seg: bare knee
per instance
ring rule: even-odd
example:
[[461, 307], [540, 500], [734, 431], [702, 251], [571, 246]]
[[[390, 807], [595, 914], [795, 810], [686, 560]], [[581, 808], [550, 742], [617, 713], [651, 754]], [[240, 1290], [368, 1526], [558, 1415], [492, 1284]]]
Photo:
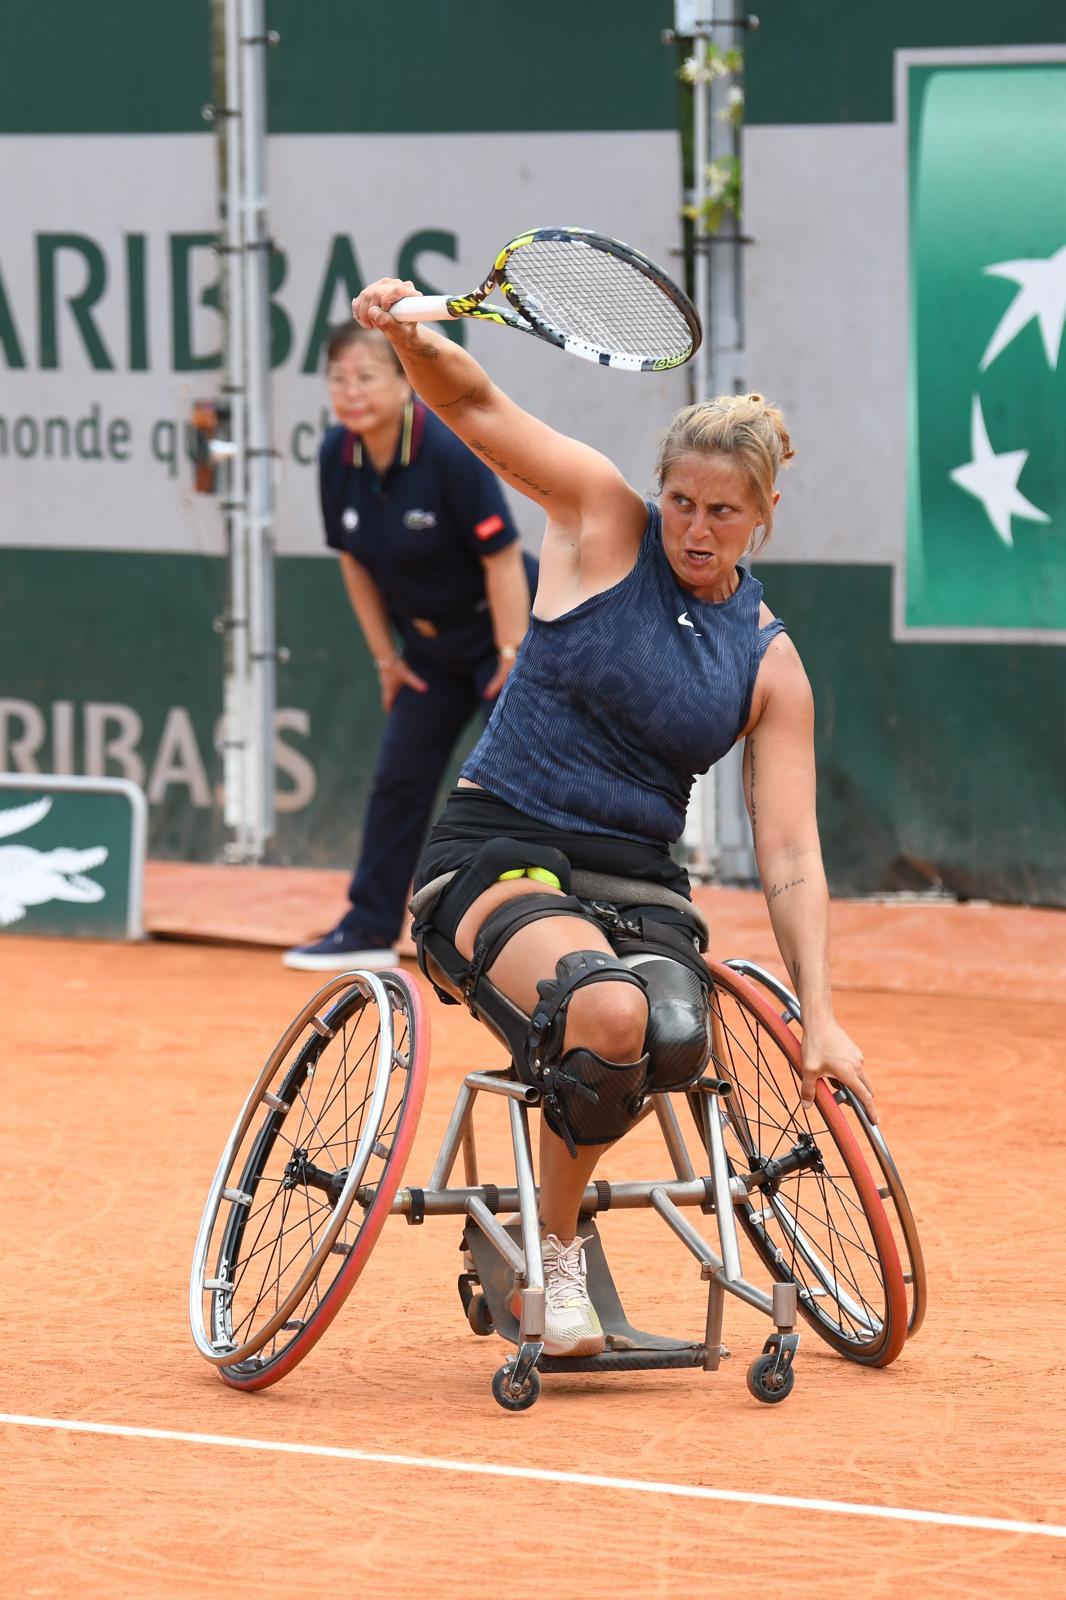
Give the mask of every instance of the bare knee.
[[590, 1049], [610, 1061], [624, 1062], [635, 1061], [642, 1055], [648, 1020], [647, 1000], [641, 989], [628, 982], [606, 982], [584, 985], [572, 995], [569, 1006], [564, 1044], [566, 1050], [582, 1047]]

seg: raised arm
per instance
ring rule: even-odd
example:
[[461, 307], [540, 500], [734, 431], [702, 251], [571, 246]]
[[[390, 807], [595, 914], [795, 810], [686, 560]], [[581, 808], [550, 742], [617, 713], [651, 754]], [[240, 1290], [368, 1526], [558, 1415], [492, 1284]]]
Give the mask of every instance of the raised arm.
[[825, 1075], [854, 1090], [874, 1122], [878, 1117], [861, 1052], [833, 1017], [830, 988], [828, 925], [829, 902], [818, 833], [815, 804], [814, 717], [813, 697], [800, 659], [788, 636], [780, 636], [769, 645], [757, 685], [762, 708], [746, 739], [743, 768], [745, 798], [751, 822], [756, 859], [776, 941], [801, 1003], [803, 1023], [803, 1077], [800, 1096], [805, 1104], [813, 1104], [817, 1079]]
[[598, 451], [555, 430], [518, 407], [492, 381], [468, 352], [423, 324], [400, 323], [388, 315], [388, 308], [401, 298], [418, 292], [411, 283], [387, 278], [368, 286], [352, 304], [353, 316], [365, 327], [378, 329], [389, 338], [413, 388], [431, 409], [511, 487], [542, 505], [555, 525], [582, 524], [590, 514], [644, 519], [643, 503], [615, 466]]

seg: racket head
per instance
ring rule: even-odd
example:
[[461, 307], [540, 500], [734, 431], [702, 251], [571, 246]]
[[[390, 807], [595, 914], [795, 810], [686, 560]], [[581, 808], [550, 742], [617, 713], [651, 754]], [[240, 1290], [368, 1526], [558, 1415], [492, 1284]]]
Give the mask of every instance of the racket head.
[[479, 303], [490, 286], [497, 286], [530, 331], [570, 353], [602, 365], [633, 371], [667, 371], [689, 360], [703, 340], [700, 318], [689, 298], [660, 267], [640, 252], [621, 241], [582, 228], [548, 227], [528, 231], [512, 239], [498, 254], [492, 273], [474, 296], [464, 298], [474, 303], [466, 313], [483, 316], [492, 309]]

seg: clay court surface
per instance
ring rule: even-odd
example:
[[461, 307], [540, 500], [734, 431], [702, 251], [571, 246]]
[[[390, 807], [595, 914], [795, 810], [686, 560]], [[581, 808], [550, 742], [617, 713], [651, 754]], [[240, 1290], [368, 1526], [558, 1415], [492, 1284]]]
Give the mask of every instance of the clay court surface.
[[[893, 1367], [875, 1372], [846, 1363], [805, 1332], [790, 1399], [762, 1407], [748, 1396], [743, 1374], [770, 1326], [730, 1298], [724, 1335], [735, 1357], [719, 1371], [546, 1378], [540, 1403], [518, 1416], [498, 1409], [488, 1387], [506, 1347], [470, 1334], [456, 1295], [458, 1223], [447, 1217], [414, 1229], [393, 1218], [334, 1328], [291, 1376], [258, 1396], [229, 1392], [194, 1349], [187, 1328], [187, 1276], [201, 1206], [227, 1131], [261, 1060], [315, 982], [282, 969], [272, 948], [159, 940], [131, 946], [2, 938], [4, 1128], [3, 1589], [21, 1597], [345, 1594], [453, 1598], [495, 1594], [647, 1600], [764, 1592], [799, 1597], [1066, 1595], [1066, 1234], [1063, 1041], [1066, 1037], [1066, 920], [1061, 913], [973, 906], [840, 904], [833, 909], [838, 1014], [867, 1052], [887, 1133], [921, 1224], [931, 1287], [927, 1323]], [[657, 1331], [700, 1337], [705, 1300], [695, 1261], [649, 1213], [606, 1216], [603, 1238], [632, 1320]], [[407, 1179], [424, 1183], [464, 1068], [501, 1062], [499, 1049], [465, 1013], [432, 1004], [431, 1085]], [[702, 891], [717, 954], [773, 958], [761, 899], [736, 892]], [[604, 1176], [651, 1177], [666, 1171], [654, 1126], [645, 1125], [607, 1161]], [[235, 937], [262, 937], [267, 916], [232, 896], [232, 879], [200, 877], [196, 904], [226, 903]], [[478, 1123], [483, 1175], [506, 1174], [506, 1124], [485, 1106]], [[176, 930], [179, 877], [156, 876], [156, 925]], [[1042, 1525], [1045, 1531], [970, 1525], [980, 1518]], [[768, 1281], [746, 1246], [742, 1258], [755, 1282]]]

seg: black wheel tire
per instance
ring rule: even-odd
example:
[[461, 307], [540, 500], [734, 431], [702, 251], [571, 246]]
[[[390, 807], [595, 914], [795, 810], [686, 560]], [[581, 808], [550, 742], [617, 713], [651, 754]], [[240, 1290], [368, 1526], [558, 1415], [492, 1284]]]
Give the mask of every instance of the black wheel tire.
[[747, 1370], [747, 1385], [751, 1394], [762, 1403], [775, 1404], [785, 1400], [791, 1392], [795, 1381], [795, 1376], [791, 1366], [778, 1375], [778, 1382], [771, 1386], [770, 1375], [776, 1357], [772, 1354], [762, 1354], [753, 1361]]
[[513, 1393], [510, 1386], [511, 1364], [506, 1364], [495, 1373], [492, 1383], [492, 1395], [500, 1406], [509, 1411], [521, 1411], [527, 1409], [536, 1403], [541, 1391], [541, 1378], [535, 1368], [531, 1370], [518, 1394]]
[[468, 1322], [471, 1329], [475, 1334], [481, 1337], [490, 1336], [495, 1330], [495, 1325], [486, 1299], [483, 1293], [478, 1292], [473, 1294], [466, 1312]]

